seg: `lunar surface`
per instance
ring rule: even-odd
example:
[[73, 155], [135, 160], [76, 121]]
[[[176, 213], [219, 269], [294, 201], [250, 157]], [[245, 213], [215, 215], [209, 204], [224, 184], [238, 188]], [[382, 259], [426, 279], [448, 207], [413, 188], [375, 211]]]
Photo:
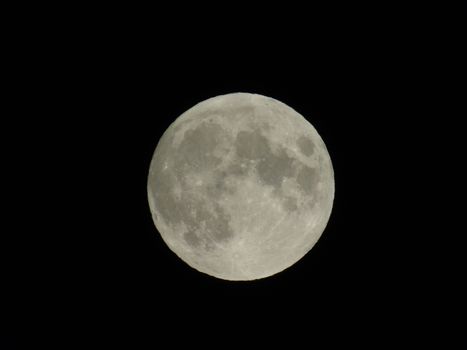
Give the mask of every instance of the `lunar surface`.
[[208, 99], [191, 108], [174, 121], [160, 139], [151, 162], [148, 180], [148, 196], [150, 208], [155, 225], [169, 248], [191, 267], [215, 277], [228, 280], [252, 280], [268, 277], [286, 269], [302, 258], [315, 244], [323, 232], [330, 216], [334, 195], [334, 176], [330, 157], [323, 141], [315, 129], [304, 117], [288, 106], [274, 99], [260, 95], [244, 93], [233, 93]]

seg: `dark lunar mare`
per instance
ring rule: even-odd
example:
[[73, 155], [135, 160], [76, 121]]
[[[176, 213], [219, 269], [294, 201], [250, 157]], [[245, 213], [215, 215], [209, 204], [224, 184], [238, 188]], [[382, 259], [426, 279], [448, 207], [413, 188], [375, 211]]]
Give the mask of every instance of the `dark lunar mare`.
[[[264, 185], [272, 187], [277, 197], [282, 201], [283, 207], [287, 212], [292, 212], [297, 210], [297, 203], [296, 199], [283, 193], [281, 186], [284, 178], [295, 178], [300, 189], [307, 194], [313, 194], [319, 181], [319, 173], [316, 169], [309, 167], [293, 158], [288, 155], [285, 148], [279, 146], [277, 151], [274, 152], [268, 139], [263, 135], [259, 129], [249, 131], [240, 131], [237, 135], [235, 143], [236, 154], [240, 161], [242, 160], [253, 161], [259, 178]], [[311, 155], [314, 151], [314, 145], [309, 139], [302, 136], [298, 138], [297, 142], [301, 150], [304, 154]]]
[[[222, 162], [222, 157], [214, 155], [214, 150], [219, 150], [225, 140], [226, 134], [223, 128], [217, 124], [211, 123], [202, 123], [195, 128], [186, 131], [180, 145], [176, 148], [172, 145], [174, 130], [169, 129], [162, 137], [157, 148], [153, 166], [155, 176], [150, 176], [149, 187], [152, 192], [156, 209], [166, 223], [173, 228], [177, 224], [184, 223], [188, 231], [184, 236], [185, 241], [190, 245], [196, 247], [203, 243], [206, 249], [212, 248], [212, 242], [223, 242], [232, 238], [234, 234], [229, 225], [230, 217], [220, 205], [213, 201], [208, 201], [193, 190], [189, 180], [191, 176], [202, 173], [209, 173]], [[206, 236], [199, 237], [196, 232], [200, 227], [204, 227]], [[181, 187], [179, 199], [175, 194], [175, 189], [177, 185]]]

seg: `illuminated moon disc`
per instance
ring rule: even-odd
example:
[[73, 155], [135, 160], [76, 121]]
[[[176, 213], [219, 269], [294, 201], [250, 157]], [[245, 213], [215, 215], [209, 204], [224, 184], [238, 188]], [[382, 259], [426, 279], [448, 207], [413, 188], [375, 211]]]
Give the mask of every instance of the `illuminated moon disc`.
[[334, 195], [334, 174], [329, 154], [323, 141], [313, 126], [295, 110], [274, 99], [260, 95], [245, 93], [233, 93], [212, 98], [199, 103], [184, 113], [171, 124], [160, 139], [151, 162], [148, 179], [148, 197], [153, 220], [164, 241], [173, 252], [190, 266], [201, 272], [226, 280], [252, 280], [271, 276], [291, 266], [303, 257], [315, 244], [323, 232], [331, 213]]

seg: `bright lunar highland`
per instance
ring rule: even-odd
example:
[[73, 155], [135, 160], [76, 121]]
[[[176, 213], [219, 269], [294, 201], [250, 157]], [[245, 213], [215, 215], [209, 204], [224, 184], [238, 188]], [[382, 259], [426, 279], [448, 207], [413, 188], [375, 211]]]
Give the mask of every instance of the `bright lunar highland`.
[[305, 118], [282, 102], [261, 95], [245, 93], [234, 93], [215, 97], [201, 102], [184, 113], [171, 124], [159, 141], [151, 162], [148, 179], [148, 198], [153, 220], [163, 239], [171, 250], [190, 266], [201, 272], [226, 280], [252, 280], [271, 276], [291, 266], [303, 257], [315, 244], [323, 232], [330, 217], [334, 196], [334, 174], [329, 154], [323, 141], [315, 129]]

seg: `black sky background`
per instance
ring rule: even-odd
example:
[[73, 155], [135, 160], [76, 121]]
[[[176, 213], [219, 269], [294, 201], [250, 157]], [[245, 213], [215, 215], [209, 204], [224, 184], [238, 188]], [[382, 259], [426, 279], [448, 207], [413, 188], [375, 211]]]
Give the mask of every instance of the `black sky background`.
[[[35, 191], [32, 208], [17, 198], [12, 205], [22, 210], [11, 234], [20, 241], [12, 262], [15, 316], [48, 327], [45, 338], [58, 342], [56, 333], [65, 334], [65, 343], [130, 344], [138, 348], [162, 346], [167, 340], [178, 346], [270, 346], [330, 348], [355, 345], [379, 348], [384, 345], [418, 344], [451, 337], [438, 334], [438, 312], [451, 311], [439, 292], [441, 285], [453, 290], [449, 274], [437, 264], [446, 252], [436, 242], [437, 223], [430, 219], [445, 209], [431, 203], [427, 190], [433, 188], [433, 159], [445, 159], [433, 144], [424, 142], [440, 124], [440, 115], [432, 123], [430, 111], [438, 104], [431, 92], [435, 75], [425, 57], [426, 31], [398, 12], [396, 24], [388, 12], [352, 7], [317, 10], [273, 8], [259, 17], [258, 12], [228, 10], [229, 17], [181, 15], [166, 20], [162, 11], [154, 18], [140, 17], [136, 12], [118, 16], [102, 13], [75, 20], [65, 15], [52, 23], [41, 23], [40, 30], [23, 33], [23, 54], [18, 54], [19, 84], [32, 98], [19, 104], [11, 130], [22, 130], [8, 145], [15, 151], [14, 164], [28, 169], [22, 172], [21, 183]], [[228, 282], [192, 270], [169, 250], [154, 227], [147, 203], [146, 182], [151, 157], [162, 133], [179, 115], [203, 99], [232, 92], [248, 92], [266, 95], [284, 102], [306, 117], [324, 139], [333, 163], [336, 188], [334, 207], [326, 230], [314, 248], [292, 267], [267, 279], [250, 282]]]

